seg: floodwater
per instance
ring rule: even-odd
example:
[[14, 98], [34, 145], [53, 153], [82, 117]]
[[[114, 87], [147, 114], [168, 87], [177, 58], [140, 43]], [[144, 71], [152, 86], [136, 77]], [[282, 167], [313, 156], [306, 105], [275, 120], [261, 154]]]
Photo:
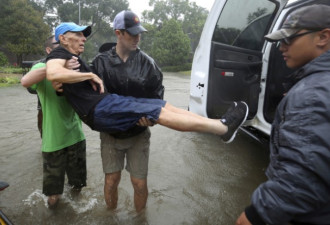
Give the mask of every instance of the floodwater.
[[[124, 170], [119, 188], [119, 199], [118, 208], [114, 211], [109, 211], [106, 207], [103, 196], [103, 186], [104, 178], [99, 149], [100, 142], [98, 133], [84, 126], [87, 143], [87, 162], [88, 176], [87, 185], [78, 196], [71, 196], [66, 186], [57, 210], [48, 210], [46, 197], [42, 194], [42, 158], [40, 148], [41, 142], [36, 123], [36, 96], [28, 93], [23, 87], [17, 85], [12, 87], [0, 88], [0, 179], [9, 183], [10, 187], [0, 193], [0, 208], [15, 225], [25, 224], [60, 225], [70, 224], [121, 225], [141, 224], [160, 225], [227, 225], [234, 224], [236, 219], [249, 203], [253, 190], [266, 179], [264, 173], [268, 163], [268, 149], [240, 132], [234, 142], [226, 145], [221, 142], [219, 137], [214, 135], [195, 133], [181, 133], [158, 125], [151, 128], [152, 133], [148, 180], [149, 196], [146, 210], [139, 214], [134, 213], [133, 192], [128, 173]], [[174, 105], [186, 109], [189, 101], [189, 76], [181, 75], [174, 73], [164, 73], [165, 99]]]

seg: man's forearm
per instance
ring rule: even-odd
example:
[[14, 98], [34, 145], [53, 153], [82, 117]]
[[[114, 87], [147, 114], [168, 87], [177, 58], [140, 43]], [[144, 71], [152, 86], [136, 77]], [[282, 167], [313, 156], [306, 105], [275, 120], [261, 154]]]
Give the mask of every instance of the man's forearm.
[[41, 68], [29, 71], [29, 72], [22, 77], [21, 81], [21, 85], [27, 88], [28, 87], [32, 86], [34, 84], [38, 83], [44, 79], [46, 78], [46, 67], [42, 68]]

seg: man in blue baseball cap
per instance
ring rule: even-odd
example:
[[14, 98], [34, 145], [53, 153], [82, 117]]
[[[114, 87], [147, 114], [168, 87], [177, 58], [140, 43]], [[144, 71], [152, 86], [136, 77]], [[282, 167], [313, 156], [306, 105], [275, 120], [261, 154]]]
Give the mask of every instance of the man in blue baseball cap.
[[59, 36], [64, 34], [68, 32], [82, 32], [85, 37], [88, 37], [91, 33], [91, 26], [80, 26], [72, 22], [65, 22], [56, 27], [55, 34], [55, 41], [58, 42], [59, 42]]

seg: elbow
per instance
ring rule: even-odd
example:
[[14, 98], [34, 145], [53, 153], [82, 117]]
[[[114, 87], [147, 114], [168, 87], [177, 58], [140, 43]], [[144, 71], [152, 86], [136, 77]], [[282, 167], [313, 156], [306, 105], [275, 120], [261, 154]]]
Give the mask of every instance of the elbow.
[[52, 72], [47, 70], [46, 76], [47, 80], [51, 81], [49, 82], [57, 81], [56, 78], [56, 74]]
[[22, 77], [20, 82], [23, 87], [27, 88], [31, 86], [31, 83], [30, 85], [25, 76], [23, 76], [23, 77]]

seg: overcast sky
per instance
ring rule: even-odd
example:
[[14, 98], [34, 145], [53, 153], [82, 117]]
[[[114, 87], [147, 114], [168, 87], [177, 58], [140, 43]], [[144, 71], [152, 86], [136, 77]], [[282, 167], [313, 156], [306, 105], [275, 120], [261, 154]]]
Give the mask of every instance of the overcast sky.
[[[140, 18], [141, 16], [142, 11], [147, 10], [145, 9], [150, 9], [148, 4], [149, 2], [149, 0], [128, 0], [129, 4], [129, 6], [133, 12], [135, 12]], [[197, 5], [202, 7], [205, 8], [210, 11], [211, 8], [215, 0], [188, 0], [191, 2], [196, 2]]]

